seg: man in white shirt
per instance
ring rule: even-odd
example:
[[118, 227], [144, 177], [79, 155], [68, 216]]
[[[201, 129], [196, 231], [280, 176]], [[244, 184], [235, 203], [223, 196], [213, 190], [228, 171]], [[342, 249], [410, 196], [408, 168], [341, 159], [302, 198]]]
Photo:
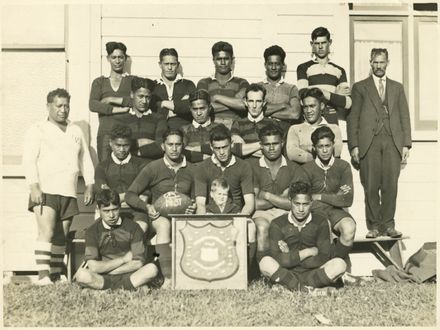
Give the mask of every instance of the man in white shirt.
[[342, 139], [341, 132], [337, 124], [329, 124], [322, 115], [325, 108], [325, 101], [323, 93], [319, 88], [313, 87], [314, 88], [306, 89], [301, 95], [301, 102], [303, 107], [304, 123], [291, 126], [288, 131], [286, 141], [286, 154], [289, 160], [302, 164], [313, 160], [313, 145], [311, 139], [311, 135], [319, 126], [329, 126], [335, 135], [334, 157], [340, 157], [342, 150]]
[[28, 209], [34, 212], [38, 227], [38, 235], [35, 248], [35, 256], [39, 274], [38, 285], [46, 285], [52, 283], [51, 279], [56, 280], [60, 278], [65, 251], [65, 240], [70, 228], [72, 218], [79, 213], [76, 194], [78, 174], [82, 173], [86, 186], [84, 194], [84, 203], [89, 206], [93, 201], [94, 167], [91, 159], [87, 142], [79, 126], [72, 124], [68, 121], [70, 96], [65, 89], [57, 89], [50, 92], [47, 96], [47, 104], [48, 116], [47, 120], [36, 123], [27, 131], [25, 138], [23, 158], [26, 174], [26, 180], [30, 187], [30, 199]]

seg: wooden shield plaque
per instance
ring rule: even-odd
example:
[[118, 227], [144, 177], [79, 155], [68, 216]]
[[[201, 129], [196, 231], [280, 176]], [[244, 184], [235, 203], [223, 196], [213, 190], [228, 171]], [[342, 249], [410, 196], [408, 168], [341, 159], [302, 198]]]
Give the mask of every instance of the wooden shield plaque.
[[172, 259], [173, 273], [172, 284], [174, 289], [247, 289], [247, 217], [242, 215], [223, 215], [176, 215], [172, 217], [172, 242], [173, 250]]

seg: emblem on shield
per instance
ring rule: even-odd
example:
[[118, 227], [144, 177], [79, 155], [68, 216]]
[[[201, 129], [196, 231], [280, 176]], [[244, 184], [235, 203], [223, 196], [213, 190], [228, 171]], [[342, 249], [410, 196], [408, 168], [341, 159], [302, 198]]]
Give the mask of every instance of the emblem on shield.
[[233, 226], [232, 222], [222, 227], [216, 226], [211, 223], [198, 227], [188, 222], [184, 228], [180, 230], [183, 238], [184, 248], [180, 264], [182, 272], [189, 277], [195, 279], [208, 281], [209, 282], [228, 278], [234, 275], [239, 269], [239, 260], [236, 251], [236, 245], [237, 229]]

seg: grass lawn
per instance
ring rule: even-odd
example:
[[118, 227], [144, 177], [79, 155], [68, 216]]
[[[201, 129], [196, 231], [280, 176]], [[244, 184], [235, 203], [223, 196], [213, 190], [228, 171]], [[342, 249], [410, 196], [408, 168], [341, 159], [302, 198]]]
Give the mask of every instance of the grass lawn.
[[394, 284], [378, 282], [368, 282], [364, 287], [348, 287], [340, 289], [338, 297], [312, 297], [302, 293], [293, 293], [278, 287], [271, 289], [260, 280], [251, 284], [247, 291], [224, 290], [220, 291], [194, 291], [150, 290], [143, 288], [135, 292], [117, 291], [98, 292], [65, 283], [60, 283], [50, 287], [35, 287], [28, 284], [8, 284], [3, 287], [4, 297], [4, 326], [17, 327], [30, 326], [34, 327], [49, 326], [67, 327], [86, 326], [277, 326], [314, 326], [321, 325], [315, 315], [320, 314], [331, 321], [331, 325], [340, 326], [436, 326], [436, 284]]

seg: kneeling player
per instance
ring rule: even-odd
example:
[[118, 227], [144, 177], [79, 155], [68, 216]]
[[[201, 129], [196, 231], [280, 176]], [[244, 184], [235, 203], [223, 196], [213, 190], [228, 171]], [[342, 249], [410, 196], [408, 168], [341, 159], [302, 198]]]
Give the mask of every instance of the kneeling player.
[[346, 270], [346, 265], [343, 259], [339, 258], [330, 259], [330, 250], [331, 246], [329, 229], [327, 219], [319, 213], [311, 214], [312, 197], [310, 185], [301, 181], [292, 183], [289, 189], [289, 198], [291, 206], [290, 212], [273, 220], [269, 228], [270, 256], [263, 257], [259, 264], [262, 274], [269, 278], [271, 282], [280, 284], [291, 290], [302, 290], [307, 289], [314, 293], [329, 293], [328, 288], [323, 290], [315, 289], [328, 286], [335, 282]]
[[121, 218], [119, 214], [120, 208], [120, 201], [119, 194], [110, 190], [102, 190], [96, 197], [96, 201], [99, 209], [100, 217], [96, 222], [87, 229], [85, 239], [85, 258], [88, 267], [79, 269], [75, 276], [77, 282], [82, 286], [99, 290], [104, 289], [116, 289], [121, 288], [129, 290], [133, 290], [153, 280], [159, 274], [158, 269], [155, 264], [151, 263], [144, 265], [145, 261], [144, 256], [143, 233], [139, 225], [127, 218]]

